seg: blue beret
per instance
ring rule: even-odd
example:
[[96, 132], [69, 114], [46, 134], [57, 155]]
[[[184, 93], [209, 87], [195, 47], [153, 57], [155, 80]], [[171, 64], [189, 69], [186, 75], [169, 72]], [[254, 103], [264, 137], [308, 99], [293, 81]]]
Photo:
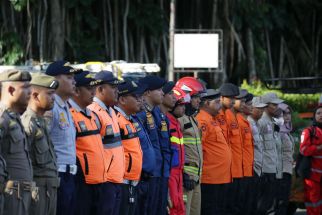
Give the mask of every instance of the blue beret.
[[79, 72], [79, 70], [75, 69], [70, 66], [69, 62], [61, 60], [60, 61], [56, 61], [50, 64], [46, 70], [46, 74], [51, 76], [55, 76], [63, 74], [64, 75], [71, 74], [75, 74]]
[[112, 72], [108, 71], [101, 71], [99, 72], [95, 75], [95, 79], [103, 81], [100, 83], [105, 84], [103, 83], [114, 85], [116, 85], [124, 83], [125, 82], [121, 81], [115, 77], [114, 76]]
[[162, 88], [165, 85], [166, 81], [166, 80], [157, 76], [152, 75], [148, 75], [150, 76], [147, 76], [139, 80], [139, 83], [142, 84], [146, 85], [147, 86], [147, 90], [154, 90]]
[[176, 84], [172, 81], [168, 81], [163, 87], [162, 89], [164, 93], [165, 94], [169, 94], [167, 93], [171, 92], [175, 85]]
[[74, 78], [76, 83], [76, 87], [85, 86], [94, 86], [100, 83], [101, 81], [94, 79], [92, 73], [91, 75], [89, 71], [85, 71], [81, 70], [81, 72], [77, 74], [75, 74]]
[[118, 87], [119, 92], [119, 96], [122, 96], [131, 94], [138, 95], [142, 95], [146, 90], [147, 86], [139, 83], [137, 83], [133, 81], [127, 81], [120, 85]]
[[237, 86], [231, 83], [224, 83], [224, 85], [223, 83], [219, 89], [219, 93], [220, 91], [221, 96], [228, 97], [234, 97], [239, 95], [240, 94], [239, 89]]

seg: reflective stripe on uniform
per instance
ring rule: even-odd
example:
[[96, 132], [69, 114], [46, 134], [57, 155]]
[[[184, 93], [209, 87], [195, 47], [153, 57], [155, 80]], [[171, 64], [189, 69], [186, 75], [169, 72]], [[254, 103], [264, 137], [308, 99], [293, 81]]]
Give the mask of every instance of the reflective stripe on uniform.
[[311, 168], [312, 173], [313, 172], [322, 173], [322, 170], [313, 168]]
[[315, 158], [322, 159], [322, 156], [313, 156], [313, 158]]
[[172, 142], [181, 145], [179, 144], [183, 144], [183, 138], [179, 138], [172, 136], [171, 135], [170, 141]]
[[322, 200], [321, 200], [317, 202], [312, 203], [314, 202], [305, 202], [305, 206], [308, 207], [320, 207], [318, 206], [322, 205]]
[[201, 171], [201, 168], [199, 173], [199, 168], [198, 167], [188, 166], [185, 165], [184, 167], [184, 171], [188, 172], [189, 173], [196, 174], [194, 175], [199, 175]]
[[[121, 146], [122, 144], [119, 140], [118, 142], [112, 143], [108, 143], [106, 144], [104, 143], [103, 146], [105, 149], [109, 149]], [[103, 141], [104, 142], [104, 139]]]
[[191, 138], [185, 137], [187, 138], [183, 138], [183, 143], [186, 144], [201, 144], [201, 142], [200, 138]]

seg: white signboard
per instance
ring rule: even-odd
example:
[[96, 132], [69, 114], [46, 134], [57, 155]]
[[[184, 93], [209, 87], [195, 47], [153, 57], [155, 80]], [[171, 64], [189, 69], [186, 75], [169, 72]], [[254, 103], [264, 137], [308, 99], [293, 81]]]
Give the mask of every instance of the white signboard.
[[208, 34], [198, 34], [194, 33], [186, 34], [181, 33], [181, 34], [178, 33], [174, 35], [174, 68], [218, 68], [219, 62], [219, 34], [214, 33]]

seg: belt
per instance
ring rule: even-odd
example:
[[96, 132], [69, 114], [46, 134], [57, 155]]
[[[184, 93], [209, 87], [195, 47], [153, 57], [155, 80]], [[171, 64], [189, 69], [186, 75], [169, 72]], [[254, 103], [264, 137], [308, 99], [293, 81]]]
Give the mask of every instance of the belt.
[[66, 173], [66, 172], [71, 174], [74, 175], [77, 173], [77, 165], [71, 165], [67, 164], [69, 165], [59, 165], [58, 168], [58, 172], [62, 172]]
[[123, 184], [128, 184], [134, 186], [134, 187], [138, 185], [139, 181], [134, 180], [130, 180], [124, 179], [123, 182]]
[[17, 197], [20, 198], [21, 198], [21, 191], [26, 191], [31, 193], [32, 198], [34, 201], [38, 201], [39, 199], [38, 187], [36, 187], [36, 183], [32, 181], [18, 181], [8, 180], [6, 184], [6, 186], [4, 192], [10, 195], [12, 195], [14, 190], [18, 191], [17, 192]]
[[59, 187], [60, 183], [60, 179], [58, 178], [36, 178], [35, 176], [34, 181], [36, 182], [37, 186], [42, 186], [57, 187], [55, 188]]

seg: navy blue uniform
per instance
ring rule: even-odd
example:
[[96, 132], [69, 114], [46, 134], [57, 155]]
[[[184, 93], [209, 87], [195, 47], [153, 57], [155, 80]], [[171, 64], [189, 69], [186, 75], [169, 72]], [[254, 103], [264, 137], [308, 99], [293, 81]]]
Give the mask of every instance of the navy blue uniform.
[[171, 166], [171, 158], [172, 154], [170, 138], [169, 127], [169, 121], [166, 115], [162, 113], [159, 107], [155, 107], [152, 113], [155, 119], [158, 130], [158, 132], [160, 144], [163, 160], [162, 167], [162, 175], [160, 179], [160, 193], [158, 209], [158, 214], [164, 215], [167, 211], [166, 212], [168, 193], [168, 183], [170, 174]]
[[[155, 166], [152, 176], [148, 180], [144, 181], [144, 175], [141, 180], [139, 189], [139, 196], [141, 191], [148, 192], [147, 201], [143, 206], [147, 206], [147, 210], [145, 210], [143, 214], [142, 210], [141, 213], [136, 214], [141, 215], [147, 214], [148, 215], [153, 215], [157, 214], [159, 198], [160, 188], [160, 178], [162, 174], [162, 165], [163, 161], [162, 156], [159, 139], [158, 130], [155, 120], [148, 106], [147, 105], [145, 110], [137, 114], [137, 116], [145, 129], [146, 130], [152, 144], [153, 149], [155, 157]], [[139, 201], [143, 200], [141, 195], [141, 200], [139, 198]], [[141, 208], [139, 204], [137, 208]], [[143, 158], [144, 156], [144, 150], [143, 152]]]

